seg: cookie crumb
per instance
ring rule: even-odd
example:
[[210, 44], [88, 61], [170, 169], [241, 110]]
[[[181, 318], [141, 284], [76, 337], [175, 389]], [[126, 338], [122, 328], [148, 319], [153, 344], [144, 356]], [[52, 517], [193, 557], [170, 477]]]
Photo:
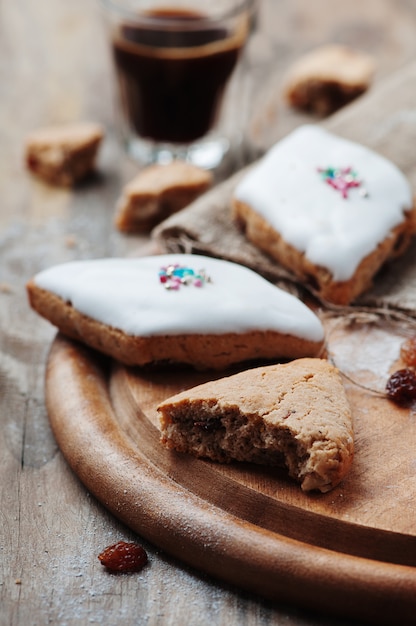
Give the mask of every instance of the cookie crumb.
[[76, 247], [77, 245], [77, 240], [75, 236], [73, 235], [67, 235], [65, 238], [65, 247], [71, 249]]
[[116, 207], [115, 224], [118, 230], [127, 233], [142, 233], [150, 230], [164, 219], [184, 208], [202, 194], [212, 185], [213, 177], [211, 173], [184, 161], [177, 160], [165, 165], [158, 164], [149, 166], [144, 169], [128, 184], [124, 188]]
[[9, 283], [4, 282], [0, 282], [0, 293], [9, 294], [13, 293], [13, 289]]
[[80, 122], [70, 124], [44, 127], [36, 130], [28, 135], [25, 147], [25, 160], [28, 170], [38, 178], [49, 184], [57, 186], [70, 187], [86, 177], [94, 169], [97, 152], [105, 133], [100, 125], [92, 122]]
[[284, 96], [290, 106], [315, 113], [322, 116], [328, 115], [355, 99], [369, 88], [375, 71], [375, 62], [370, 55], [346, 46], [336, 45], [326, 45], [315, 49], [300, 58], [289, 70], [285, 81]]

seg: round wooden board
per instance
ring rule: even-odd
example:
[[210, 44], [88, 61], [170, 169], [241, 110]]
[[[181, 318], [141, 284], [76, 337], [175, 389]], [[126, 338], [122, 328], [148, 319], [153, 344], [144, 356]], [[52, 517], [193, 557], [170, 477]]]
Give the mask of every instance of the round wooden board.
[[[120, 366], [58, 334], [50, 351], [46, 379], [46, 400], [50, 421], [58, 443], [73, 471], [104, 506], [128, 526], [166, 552], [201, 571], [265, 597], [340, 616], [360, 619], [379, 624], [392, 623], [413, 624], [416, 611], [416, 459], [416, 415], [410, 409], [398, 408], [384, 398], [346, 380], [345, 384], [354, 412], [356, 452], [352, 470], [342, 484], [327, 494], [306, 494], [281, 471], [244, 464], [221, 465], [166, 451], [159, 442], [156, 407], [163, 398], [212, 378], [212, 374], [192, 372], [188, 369], [142, 370]], [[392, 365], [401, 338], [377, 329], [363, 327], [353, 332], [332, 331], [330, 354], [345, 373], [352, 366], [356, 382], [372, 386], [380, 384], [381, 371]]]

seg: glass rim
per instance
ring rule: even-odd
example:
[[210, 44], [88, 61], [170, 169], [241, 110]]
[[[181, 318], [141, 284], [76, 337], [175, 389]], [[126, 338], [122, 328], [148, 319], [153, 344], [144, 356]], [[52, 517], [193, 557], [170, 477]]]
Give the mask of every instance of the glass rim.
[[[172, 20], [168, 18], [158, 17], [153, 16], [145, 12], [141, 13], [131, 8], [123, 6], [123, 2], [118, 0], [100, 0], [102, 5], [107, 9], [113, 12], [123, 16], [127, 19], [134, 21], [140, 19], [140, 23], [146, 23], [151, 24], [156, 22], [160, 26], [164, 24], [172, 26]], [[244, 9], [252, 11], [259, 0], [239, 0], [234, 7], [229, 8], [216, 15], [201, 15], [201, 18], [190, 21], [185, 18], [181, 19], [179, 16], [175, 21], [176, 23], [190, 26], [192, 23], [194, 27], [198, 23], [214, 22], [232, 18], [239, 14]], [[167, 9], [168, 7], [164, 6], [162, 1], [160, 9]]]

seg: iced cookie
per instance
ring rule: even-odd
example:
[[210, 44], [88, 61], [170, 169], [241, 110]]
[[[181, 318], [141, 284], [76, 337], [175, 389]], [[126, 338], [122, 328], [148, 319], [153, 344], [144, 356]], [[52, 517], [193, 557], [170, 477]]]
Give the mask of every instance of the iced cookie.
[[174, 161], [165, 165], [158, 164], [149, 166], [143, 170], [125, 187], [117, 205], [115, 220], [116, 227], [121, 231], [129, 233], [142, 232], [149, 230], [164, 219], [188, 205], [211, 186], [213, 178], [211, 173], [184, 161]]
[[369, 288], [376, 273], [386, 261], [401, 254], [407, 247], [416, 229], [416, 215], [410, 185], [400, 170], [390, 161], [365, 147], [329, 133], [317, 126], [307, 125], [299, 128], [277, 144], [252, 168], [237, 186], [233, 200], [234, 216], [245, 232], [248, 239], [292, 272], [303, 283], [308, 286], [324, 301], [342, 305], [348, 304]]
[[181, 393], [160, 404], [158, 408], [161, 420], [161, 441], [167, 448], [220, 462], [245, 461], [287, 468], [290, 476], [300, 482], [303, 490], [329, 491], [345, 477], [353, 459], [353, 431], [351, 411], [338, 370], [325, 360], [306, 358], [283, 364], [252, 369], [202, 385]]
[[302, 57], [290, 68], [285, 81], [284, 94], [289, 104], [294, 107], [314, 112], [320, 115], [328, 115], [356, 98], [367, 90], [371, 83], [375, 68], [374, 59], [367, 54], [342, 45], [326, 45], [311, 51]]
[[88, 122], [79, 122], [70, 124], [41, 128], [33, 132], [26, 138], [25, 157], [28, 169], [36, 176], [50, 184], [60, 186], [69, 186], [73, 185], [82, 179], [94, 169], [97, 152], [103, 137], [103, 130], [100, 125]]
[[133, 259], [112, 259], [77, 261], [50, 268], [36, 275], [27, 286], [31, 306], [63, 333], [129, 365], [170, 362], [191, 364], [197, 368], [224, 368], [232, 364], [253, 359], [275, 359], [317, 355], [322, 347], [324, 335], [320, 319], [300, 300], [274, 286], [249, 269], [233, 263], [196, 255], [162, 255]]

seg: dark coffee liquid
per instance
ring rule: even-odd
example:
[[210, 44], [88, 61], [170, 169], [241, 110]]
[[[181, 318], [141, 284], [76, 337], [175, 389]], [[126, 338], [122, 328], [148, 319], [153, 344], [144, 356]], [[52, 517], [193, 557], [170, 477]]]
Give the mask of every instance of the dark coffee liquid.
[[[230, 35], [226, 30], [208, 25], [202, 26], [196, 22], [203, 17], [199, 14], [169, 10], [149, 13], [152, 22], [140, 24], [123, 24], [119, 36], [113, 43], [114, 56], [121, 90], [122, 104], [130, 124], [139, 136], [156, 141], [176, 144], [192, 142], [203, 136], [214, 126], [226, 84], [236, 64], [245, 36]], [[164, 26], [158, 27], [157, 20], [163, 20]], [[184, 20], [189, 28], [183, 28]], [[168, 21], [169, 29], [165, 28]]]

